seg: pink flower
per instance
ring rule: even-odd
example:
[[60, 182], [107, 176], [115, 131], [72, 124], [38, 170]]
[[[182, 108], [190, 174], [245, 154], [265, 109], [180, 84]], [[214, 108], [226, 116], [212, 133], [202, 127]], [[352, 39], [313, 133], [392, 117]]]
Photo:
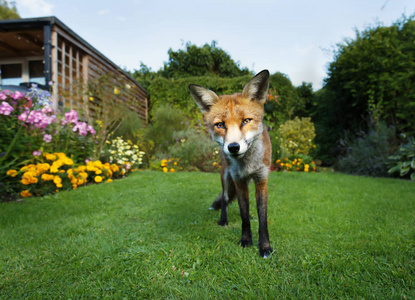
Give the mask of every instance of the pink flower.
[[33, 151], [32, 155], [35, 156], [40, 156], [42, 153], [42, 151], [38, 150], [40, 151]]
[[51, 142], [52, 138], [52, 136], [48, 134], [46, 134], [43, 136], [43, 140], [47, 143]]
[[75, 110], [71, 110], [70, 112], [64, 114], [65, 116], [66, 122], [65, 124], [69, 122], [75, 124], [78, 122], [78, 115], [76, 111]]
[[11, 113], [14, 109], [10, 104], [4, 101], [3, 101], [0, 106], [0, 114], [6, 115], [10, 115]]
[[96, 133], [96, 132], [93, 127], [92, 125], [88, 125], [88, 131], [93, 135], [97, 134]]
[[6, 100], [7, 98], [7, 94], [3, 93], [5, 92], [0, 92], [0, 100]]

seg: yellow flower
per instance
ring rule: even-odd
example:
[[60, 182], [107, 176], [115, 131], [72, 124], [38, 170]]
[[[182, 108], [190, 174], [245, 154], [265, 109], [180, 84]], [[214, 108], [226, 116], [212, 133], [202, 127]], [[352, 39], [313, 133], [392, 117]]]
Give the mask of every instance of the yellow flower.
[[97, 175], [102, 174], [102, 170], [99, 169], [95, 171], [96, 176]]
[[8, 171], [7, 171], [6, 175], [8, 175], [12, 177], [18, 176], [17, 175], [17, 171], [12, 169]]
[[163, 170], [164, 173], [167, 173], [168, 171], [167, 167], [164, 167]]
[[176, 171], [172, 168], [171, 167], [170, 172], [174, 172]]
[[92, 101], [95, 99], [91, 96], [90, 98], [89, 96], [89, 100]]
[[55, 156], [57, 155], [51, 154], [45, 154], [47, 160], [54, 161], [55, 161], [57, 157]]
[[33, 195], [27, 190], [25, 190], [20, 193], [20, 195], [24, 198], [25, 197], [29, 197]]
[[114, 90], [114, 94], [117, 95], [120, 93], [119, 89], [115, 87]]
[[113, 181], [113, 180], [109, 178], [109, 180], [108, 178], [106, 182], [109, 183]]
[[50, 181], [54, 179], [54, 176], [52, 175], [46, 174], [42, 174], [41, 179], [44, 181]]
[[54, 182], [57, 188], [61, 188], [62, 186], [62, 179], [58, 176], [54, 176], [53, 182]]
[[177, 166], [177, 162], [174, 162], [174, 166]]
[[94, 181], [98, 183], [102, 182], [103, 178], [100, 176], [96, 176], [94, 180], [96, 180]]
[[29, 185], [30, 183], [28, 179], [23, 178], [21, 181], [21, 183], [25, 185]]
[[161, 162], [161, 167], [166, 167], [167, 165], [167, 160], [165, 159], [164, 158]]
[[53, 165], [52, 165], [50, 169], [50, 172], [53, 173], [58, 173], [59, 169], [58, 171], [58, 167], [57, 167]]

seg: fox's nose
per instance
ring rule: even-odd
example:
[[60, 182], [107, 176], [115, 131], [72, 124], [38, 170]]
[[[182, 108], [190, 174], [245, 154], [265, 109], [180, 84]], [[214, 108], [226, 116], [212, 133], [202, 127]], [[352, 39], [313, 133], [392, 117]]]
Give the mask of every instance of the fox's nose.
[[240, 149], [240, 145], [237, 143], [232, 143], [228, 145], [228, 149], [230, 153], [234, 154], [238, 152]]

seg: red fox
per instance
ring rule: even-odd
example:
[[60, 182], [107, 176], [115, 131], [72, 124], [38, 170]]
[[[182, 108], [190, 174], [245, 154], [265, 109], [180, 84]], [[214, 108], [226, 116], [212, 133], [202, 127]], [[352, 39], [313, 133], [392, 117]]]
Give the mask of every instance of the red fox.
[[255, 182], [257, 208], [259, 223], [259, 250], [262, 257], [267, 258], [273, 251], [270, 245], [267, 223], [267, 212], [268, 190], [267, 182], [271, 163], [271, 142], [267, 131], [262, 122], [264, 114], [264, 105], [267, 96], [269, 84], [269, 70], [263, 70], [254, 77], [246, 84], [241, 93], [219, 96], [212, 91], [197, 85], [189, 84], [189, 90], [192, 97], [201, 111], [208, 128], [213, 139], [221, 148], [221, 174], [222, 192], [212, 204], [211, 209], [221, 209], [221, 215], [219, 225], [224, 226], [228, 224], [227, 214], [228, 204], [237, 196], [242, 222], [242, 236], [240, 242], [242, 247], [252, 245], [252, 236], [249, 212], [249, 197], [248, 186], [251, 180]]

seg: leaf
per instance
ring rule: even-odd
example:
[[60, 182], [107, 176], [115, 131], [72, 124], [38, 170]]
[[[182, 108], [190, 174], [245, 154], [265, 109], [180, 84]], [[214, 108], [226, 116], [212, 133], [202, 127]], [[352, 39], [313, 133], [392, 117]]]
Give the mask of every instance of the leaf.
[[410, 180], [415, 180], [415, 172], [413, 172], [410, 177], [412, 179]]
[[410, 171], [410, 167], [404, 167], [406, 168], [402, 168], [400, 172], [400, 176], [405, 176]]

